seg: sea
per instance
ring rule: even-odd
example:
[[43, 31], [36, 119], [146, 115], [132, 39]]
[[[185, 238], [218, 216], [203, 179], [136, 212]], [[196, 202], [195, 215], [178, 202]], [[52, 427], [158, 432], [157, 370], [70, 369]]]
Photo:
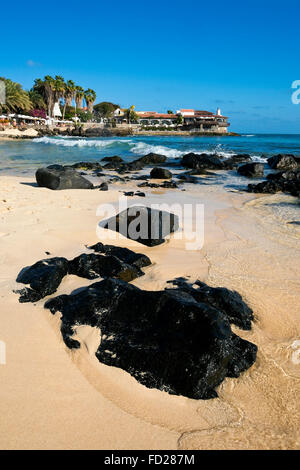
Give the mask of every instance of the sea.
[[61, 164], [69, 164], [81, 161], [100, 161], [103, 157], [117, 155], [121, 157], [126, 161], [131, 161], [150, 152], [162, 154], [172, 160], [178, 158], [189, 152], [199, 153], [204, 152], [212, 154], [216, 153], [226, 158], [237, 153], [249, 153], [254, 161], [266, 162], [266, 158], [272, 155], [280, 153], [291, 153], [300, 156], [300, 134], [285, 135], [281, 134], [245, 134], [238, 136], [199, 136], [195, 137], [179, 136], [141, 136], [94, 138], [66, 137], [43, 137], [30, 140], [14, 140], [0, 141], [0, 174], [19, 174], [32, 173], [39, 167], [56, 163]]

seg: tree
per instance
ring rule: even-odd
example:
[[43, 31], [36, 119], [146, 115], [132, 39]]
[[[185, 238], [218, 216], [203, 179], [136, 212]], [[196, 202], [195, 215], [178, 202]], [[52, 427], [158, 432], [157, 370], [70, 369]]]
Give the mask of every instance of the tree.
[[174, 114], [172, 110], [168, 110], [167, 113], [168, 114]]
[[30, 100], [28, 92], [25, 91], [20, 84], [9, 79], [1, 78], [0, 79], [5, 82], [5, 105], [0, 105], [9, 112], [23, 111], [27, 111], [32, 108], [32, 104]]
[[135, 106], [133, 105], [129, 108], [124, 110], [124, 113], [127, 119], [128, 124], [130, 124], [132, 122], [137, 122], [139, 120], [139, 116], [137, 114], [134, 110]]
[[96, 92], [93, 90], [89, 88], [84, 93], [84, 97], [87, 105], [88, 111], [91, 115], [93, 112], [93, 108], [96, 98]]
[[76, 95], [75, 96], [75, 100], [77, 108], [81, 109], [82, 107], [82, 103], [84, 96], [84, 89], [80, 86], [76, 86], [76, 92], [75, 90]]
[[115, 110], [119, 108], [119, 105], [109, 102], [102, 102], [95, 105], [94, 104], [94, 109], [95, 113], [101, 117], [108, 118], [112, 117]]
[[180, 125], [183, 124], [183, 116], [182, 115], [178, 115], [176, 119], [176, 123]]
[[63, 110], [63, 119], [65, 119], [66, 108], [67, 106], [71, 107], [72, 103], [73, 100], [75, 96], [76, 88], [74, 81], [70, 80], [68, 80], [65, 85], [65, 91], [64, 98], [65, 98]]
[[56, 74], [54, 81], [54, 104], [58, 102], [59, 102], [60, 99], [64, 98], [65, 92], [65, 82], [63, 77], [61, 76], [57, 76]]
[[28, 92], [30, 100], [34, 109], [38, 109], [45, 110], [47, 109], [47, 106], [44, 99], [43, 95], [41, 94], [37, 91], [33, 89], [32, 89]]

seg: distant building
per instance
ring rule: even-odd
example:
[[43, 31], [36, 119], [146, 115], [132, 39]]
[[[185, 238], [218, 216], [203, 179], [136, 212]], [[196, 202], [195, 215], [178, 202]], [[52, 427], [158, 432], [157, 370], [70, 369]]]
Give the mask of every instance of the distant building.
[[195, 127], [195, 130], [206, 132], [227, 133], [227, 129], [230, 125], [228, 122], [228, 117], [222, 116], [220, 108], [218, 108], [216, 114], [208, 111], [201, 110], [185, 109], [181, 109], [177, 111], [177, 115], [181, 115], [183, 119], [184, 124], [190, 127]]
[[159, 113], [155, 111], [143, 111], [137, 112], [139, 119], [139, 124], [143, 126], [170, 127], [178, 126], [180, 119], [182, 120], [181, 124], [183, 127], [193, 131], [199, 132], [226, 133], [229, 125], [227, 116], [222, 116], [220, 108], [218, 108], [216, 114], [208, 111], [189, 109], [181, 109], [176, 111], [176, 114], [169, 114]]

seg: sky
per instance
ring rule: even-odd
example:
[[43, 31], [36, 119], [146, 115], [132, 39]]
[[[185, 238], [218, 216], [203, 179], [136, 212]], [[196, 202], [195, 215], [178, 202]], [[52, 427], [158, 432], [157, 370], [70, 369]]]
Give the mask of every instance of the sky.
[[300, 104], [292, 104], [292, 83], [300, 78], [300, 1], [253, 0], [235, 1], [226, 0], [220, 1], [134, 0], [94, 1], [84, 2], [64, 0], [47, 2], [15, 0], [13, 13], [9, 2], [2, 3], [0, 9], [1, 37], [5, 39], [5, 47], [1, 47], [0, 58], [0, 75], [21, 83], [25, 89], [30, 89], [36, 77], [42, 78], [46, 75], [62, 75], [66, 80], [71, 79], [84, 88], [93, 88], [97, 94], [96, 102], [111, 101], [123, 107], [134, 105], [137, 111], [151, 110], [161, 112], [170, 109], [190, 108], [213, 111], [220, 107], [223, 115], [229, 116], [230, 130], [239, 132], [276, 133], [300, 133]]

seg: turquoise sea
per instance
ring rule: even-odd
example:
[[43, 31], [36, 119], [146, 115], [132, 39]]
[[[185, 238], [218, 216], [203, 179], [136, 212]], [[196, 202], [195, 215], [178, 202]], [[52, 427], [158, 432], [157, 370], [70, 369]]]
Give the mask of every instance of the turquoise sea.
[[300, 156], [300, 135], [244, 134], [238, 137], [214, 137], [152, 136], [109, 137], [105, 138], [55, 137], [44, 137], [31, 140], [24, 140], [0, 141], [0, 174], [16, 174], [33, 173], [38, 167], [56, 163], [66, 164], [81, 161], [98, 161], [107, 156], [118, 155], [128, 161], [151, 152], [163, 154], [172, 159], [177, 158], [188, 152], [198, 152], [217, 153], [226, 157], [236, 153], [249, 153], [254, 160], [265, 161], [266, 157], [279, 153], [292, 153]]

